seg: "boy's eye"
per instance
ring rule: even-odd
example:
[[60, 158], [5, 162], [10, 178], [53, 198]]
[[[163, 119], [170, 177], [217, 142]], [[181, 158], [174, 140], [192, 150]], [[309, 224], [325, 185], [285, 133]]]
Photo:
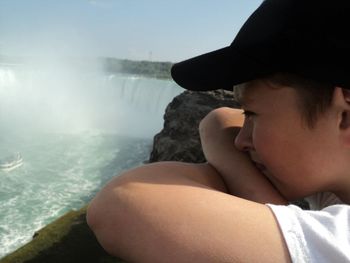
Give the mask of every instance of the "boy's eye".
[[251, 117], [257, 114], [253, 113], [255, 112], [249, 111], [244, 110], [242, 114], [246, 117], [245, 118]]
[[245, 110], [245, 112], [244, 110], [242, 114], [247, 117], [255, 115], [255, 113], [254, 112]]

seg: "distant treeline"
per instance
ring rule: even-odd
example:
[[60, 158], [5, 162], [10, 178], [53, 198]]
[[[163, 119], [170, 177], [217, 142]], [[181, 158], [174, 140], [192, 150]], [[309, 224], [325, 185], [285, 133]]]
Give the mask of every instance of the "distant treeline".
[[116, 72], [123, 73], [141, 75], [146, 77], [161, 78], [166, 79], [171, 78], [170, 71], [172, 64], [171, 62], [164, 62], [142, 61], [136, 61], [123, 59], [111, 58], [104, 58], [104, 68], [107, 72], [114, 73]]
[[[170, 70], [173, 63], [169, 62], [142, 61], [138, 61], [123, 59], [105, 57], [98, 59], [99, 63], [102, 62], [104, 70], [109, 73], [122, 73], [140, 75], [147, 77], [167, 79], [171, 79]], [[15, 64], [25, 64], [29, 61], [40, 61], [43, 59], [41, 57], [37, 58], [33, 57], [23, 57], [7, 56], [0, 54], [0, 64], [8, 65]], [[76, 66], [82, 68], [91, 64], [96, 63], [96, 59], [92, 58], [74, 57], [65, 57], [65, 62]], [[46, 62], [49, 63], [50, 61]]]

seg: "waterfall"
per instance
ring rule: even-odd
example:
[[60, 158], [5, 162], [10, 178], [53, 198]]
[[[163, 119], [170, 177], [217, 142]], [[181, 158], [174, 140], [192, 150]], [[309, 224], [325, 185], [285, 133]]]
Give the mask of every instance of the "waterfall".
[[137, 76], [117, 74], [107, 74], [97, 70], [83, 70], [69, 67], [55, 66], [40, 67], [16, 66], [4, 66], [0, 64], [0, 130], [29, 131], [73, 133], [95, 130], [111, 133], [116, 133], [139, 137], [151, 137], [162, 128], [164, 110], [169, 102], [183, 90], [172, 81], [148, 78]]
[[148, 160], [152, 136], [161, 130], [163, 123], [163, 116], [165, 108], [172, 98], [183, 91], [173, 81], [147, 78], [136, 76], [105, 73], [97, 67], [73, 67], [68, 63], [58, 63], [51, 60], [47, 63], [38, 65], [0, 65], [0, 158], [17, 151], [23, 156], [23, 166], [10, 172], [0, 171], [0, 210], [5, 212], [0, 214], [0, 258], [32, 239], [33, 233], [53, 220], [70, 210], [79, 208], [89, 202], [96, 192], [114, 176], [129, 168], [141, 165], [143, 161]]

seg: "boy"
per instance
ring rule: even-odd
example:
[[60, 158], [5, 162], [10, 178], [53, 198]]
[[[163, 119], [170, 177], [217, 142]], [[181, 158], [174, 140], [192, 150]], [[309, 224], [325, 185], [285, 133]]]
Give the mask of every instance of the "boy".
[[[171, 162], [151, 164], [128, 171], [111, 181], [92, 202], [88, 211], [88, 222], [102, 245], [106, 250], [131, 262], [350, 262], [350, 89], [350, 70], [348, 63], [350, 56], [350, 42], [347, 29], [350, 8], [348, 1], [282, 0], [265, 0], [246, 22], [230, 46], [177, 64], [172, 69], [173, 78], [183, 87], [194, 90], [231, 89], [235, 85], [235, 94], [242, 105], [243, 111], [225, 108], [215, 110], [205, 117], [200, 124], [200, 132], [203, 148], [208, 164], [188, 164]], [[319, 210], [304, 211], [288, 202], [300, 198], [308, 198], [312, 209]]]

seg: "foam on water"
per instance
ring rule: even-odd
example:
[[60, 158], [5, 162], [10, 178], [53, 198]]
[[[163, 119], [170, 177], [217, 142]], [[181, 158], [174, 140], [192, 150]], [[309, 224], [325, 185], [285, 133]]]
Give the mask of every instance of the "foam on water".
[[0, 211], [3, 211], [0, 215], [0, 257], [29, 241], [35, 232], [51, 221], [72, 209], [78, 209], [87, 203], [96, 192], [112, 177], [127, 168], [138, 165], [148, 158], [152, 140], [131, 138], [114, 135], [106, 135], [102, 134], [93, 136], [47, 134], [41, 136], [40, 141], [35, 137], [22, 138], [16, 148], [21, 150], [24, 161], [22, 166], [10, 172], [0, 171]]

